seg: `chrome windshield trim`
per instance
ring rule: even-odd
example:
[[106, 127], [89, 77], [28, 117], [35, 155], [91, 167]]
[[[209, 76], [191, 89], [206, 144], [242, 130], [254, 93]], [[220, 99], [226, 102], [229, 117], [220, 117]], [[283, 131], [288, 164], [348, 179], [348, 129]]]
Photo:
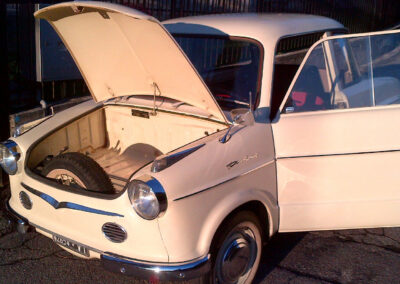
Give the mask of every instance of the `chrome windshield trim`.
[[124, 215], [107, 211], [105, 211], [85, 206], [71, 202], [60, 202], [55, 199], [49, 195], [46, 194], [39, 191], [28, 186], [23, 183], [20, 184], [27, 190], [33, 194], [39, 197], [48, 203], [55, 209], [60, 209], [64, 208], [74, 210], [82, 211], [90, 213], [109, 216], [120, 217], [124, 217]]

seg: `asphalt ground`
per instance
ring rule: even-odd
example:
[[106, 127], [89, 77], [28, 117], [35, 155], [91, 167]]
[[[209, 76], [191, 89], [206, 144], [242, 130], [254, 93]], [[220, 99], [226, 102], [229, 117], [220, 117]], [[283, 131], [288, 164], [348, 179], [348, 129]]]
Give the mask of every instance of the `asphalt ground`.
[[[254, 283], [396, 283], [400, 283], [400, 228], [349, 230], [300, 233], [279, 234], [272, 238], [264, 248], [261, 264]], [[133, 278], [105, 271], [97, 260], [83, 260], [71, 255], [54, 244], [52, 240], [34, 232], [30, 232], [24, 235], [19, 234], [9, 226], [0, 207], [0, 283], [148, 283]], [[0, 193], [0, 199], [4, 199], [5, 194], [3, 189]], [[197, 280], [190, 283], [207, 283], [203, 280]]]

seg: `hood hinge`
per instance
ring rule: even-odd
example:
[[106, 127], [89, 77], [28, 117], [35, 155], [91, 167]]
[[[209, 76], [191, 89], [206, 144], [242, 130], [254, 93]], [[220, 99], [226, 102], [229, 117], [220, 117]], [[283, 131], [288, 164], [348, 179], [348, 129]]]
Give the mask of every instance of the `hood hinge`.
[[157, 84], [158, 83], [153, 82], [152, 84], [154, 89], [153, 98], [153, 109], [151, 113], [150, 114], [154, 116], [157, 115], [156, 110], [156, 95], [161, 96], [161, 92]]

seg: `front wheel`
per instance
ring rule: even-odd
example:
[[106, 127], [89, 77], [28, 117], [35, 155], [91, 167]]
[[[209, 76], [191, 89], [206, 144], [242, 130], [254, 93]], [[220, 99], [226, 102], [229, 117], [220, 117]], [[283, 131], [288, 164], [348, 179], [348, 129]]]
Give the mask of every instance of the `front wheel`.
[[224, 224], [222, 226], [217, 233], [215, 241], [212, 248], [213, 256], [213, 270], [211, 276], [214, 284], [248, 284], [252, 283], [258, 268], [260, 262], [262, 247], [262, 231], [260, 223], [255, 214], [251, 212], [240, 212]]

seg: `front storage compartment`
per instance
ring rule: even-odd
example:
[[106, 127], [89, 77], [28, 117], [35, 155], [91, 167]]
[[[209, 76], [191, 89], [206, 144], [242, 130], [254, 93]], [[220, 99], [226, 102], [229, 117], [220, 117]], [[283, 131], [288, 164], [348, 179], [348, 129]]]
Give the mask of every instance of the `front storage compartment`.
[[152, 111], [140, 109], [125, 105], [107, 105], [88, 114], [66, 125], [47, 136], [31, 149], [28, 159], [27, 166], [33, 172], [39, 173], [44, 163], [61, 154], [71, 152], [77, 152], [87, 155], [99, 164], [109, 176], [114, 187], [117, 192], [121, 191], [132, 174], [138, 169], [154, 160], [158, 156], [167, 153], [200, 138], [226, 127], [224, 124], [217, 122], [188, 115], [180, 114], [159, 110], [153, 116]]

